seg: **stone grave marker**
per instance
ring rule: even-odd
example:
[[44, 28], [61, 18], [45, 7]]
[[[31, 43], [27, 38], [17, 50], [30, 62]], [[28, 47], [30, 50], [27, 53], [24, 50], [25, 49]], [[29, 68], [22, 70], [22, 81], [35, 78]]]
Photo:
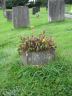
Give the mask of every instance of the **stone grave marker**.
[[48, 11], [48, 5], [46, 5], [46, 11]]
[[40, 8], [36, 7], [33, 7], [32, 10], [32, 14], [34, 15], [40, 11]]
[[18, 28], [26, 26], [29, 27], [30, 26], [29, 15], [29, 11], [27, 6], [19, 6], [15, 7], [12, 7], [13, 11], [13, 24], [14, 28]]
[[3, 14], [6, 19], [6, 10], [3, 10]]
[[64, 19], [65, 7], [65, 1], [63, 0], [48, 0], [48, 22], [52, 22], [62, 20]]
[[12, 20], [12, 11], [6, 11], [7, 22], [13, 21]]

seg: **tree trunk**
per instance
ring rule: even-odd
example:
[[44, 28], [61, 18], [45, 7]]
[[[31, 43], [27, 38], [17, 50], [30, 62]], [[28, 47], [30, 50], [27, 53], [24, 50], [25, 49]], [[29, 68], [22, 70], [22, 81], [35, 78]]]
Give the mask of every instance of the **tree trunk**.
[[6, 0], [1, 0], [1, 5], [3, 9], [6, 9]]

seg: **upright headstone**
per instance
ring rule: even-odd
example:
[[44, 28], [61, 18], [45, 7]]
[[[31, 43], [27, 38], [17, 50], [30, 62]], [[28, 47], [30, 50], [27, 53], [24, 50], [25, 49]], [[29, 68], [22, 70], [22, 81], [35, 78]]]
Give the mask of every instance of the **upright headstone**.
[[48, 9], [48, 5], [46, 5], [46, 12]]
[[48, 12], [48, 6], [47, 4], [46, 8], [47, 14]]
[[6, 11], [7, 22], [13, 21], [12, 20], [12, 11]]
[[32, 10], [32, 14], [34, 15], [40, 11], [40, 8], [36, 7], [33, 7]]
[[40, 13], [40, 7], [39, 5], [38, 10]]
[[27, 6], [19, 6], [15, 7], [12, 7], [13, 11], [13, 24], [14, 28], [18, 28], [26, 26], [29, 27], [30, 26], [29, 17], [29, 11]]
[[65, 7], [65, 0], [48, 0], [48, 22], [50, 22], [62, 20], [64, 19]]
[[3, 10], [3, 14], [6, 19], [6, 10]]

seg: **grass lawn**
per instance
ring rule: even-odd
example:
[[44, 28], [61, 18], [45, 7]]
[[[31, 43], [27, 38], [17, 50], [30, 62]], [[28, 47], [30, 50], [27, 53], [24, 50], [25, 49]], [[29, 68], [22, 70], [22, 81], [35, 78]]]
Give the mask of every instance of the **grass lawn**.
[[65, 13], [68, 14], [72, 15], [72, 13], [69, 12], [72, 10], [72, 5], [66, 5], [65, 8]]
[[[41, 8], [40, 13], [41, 14], [39, 19], [36, 19], [36, 16], [32, 15], [32, 9], [29, 9], [30, 21], [30, 25], [35, 27], [34, 30], [34, 34], [36, 35], [43, 32], [44, 29], [46, 32], [46, 37], [49, 37], [51, 33], [52, 37], [56, 37], [55, 41], [57, 46], [57, 48], [55, 52], [55, 61], [53, 62], [49, 62], [49, 64], [42, 66], [44, 67], [38, 68], [35, 66], [28, 66], [26, 67], [21, 65], [20, 57], [17, 50], [17, 47], [20, 42], [20, 36], [26, 36], [24, 37], [31, 36], [32, 32], [31, 28], [26, 28], [14, 29], [13, 27], [13, 23], [11, 22], [7, 22], [6, 18], [4, 18], [2, 9], [1, 11], [0, 9], [0, 96], [71, 96], [72, 94], [72, 20], [70, 19], [64, 19], [63, 21], [59, 21], [51, 23], [47, 23], [48, 21], [48, 15], [46, 11], [46, 8]], [[66, 11], [70, 10], [71, 7], [70, 6], [66, 6]]]
[[66, 6], [65, 4], [65, 11], [70, 11], [72, 6], [72, 5], [67, 4]]

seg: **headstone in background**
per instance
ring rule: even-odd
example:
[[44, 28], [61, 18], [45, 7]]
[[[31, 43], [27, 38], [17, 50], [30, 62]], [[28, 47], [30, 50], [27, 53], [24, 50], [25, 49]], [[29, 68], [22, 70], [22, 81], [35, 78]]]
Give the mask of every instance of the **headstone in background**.
[[48, 0], [48, 22], [50, 22], [62, 20], [64, 19], [65, 7], [65, 1], [63, 0]]
[[7, 22], [13, 21], [12, 20], [12, 11], [6, 11]]
[[48, 5], [46, 5], [46, 10], [48, 14]]
[[39, 13], [40, 11], [40, 7], [38, 7]]
[[29, 15], [29, 11], [27, 6], [19, 6], [11, 8], [13, 9], [13, 24], [14, 28], [18, 28], [26, 26], [29, 27], [30, 26]]
[[3, 10], [3, 14], [6, 19], [6, 10]]
[[46, 12], [48, 9], [48, 5], [46, 5]]
[[36, 7], [33, 7], [32, 10], [32, 14], [34, 15], [40, 11], [40, 8]]

